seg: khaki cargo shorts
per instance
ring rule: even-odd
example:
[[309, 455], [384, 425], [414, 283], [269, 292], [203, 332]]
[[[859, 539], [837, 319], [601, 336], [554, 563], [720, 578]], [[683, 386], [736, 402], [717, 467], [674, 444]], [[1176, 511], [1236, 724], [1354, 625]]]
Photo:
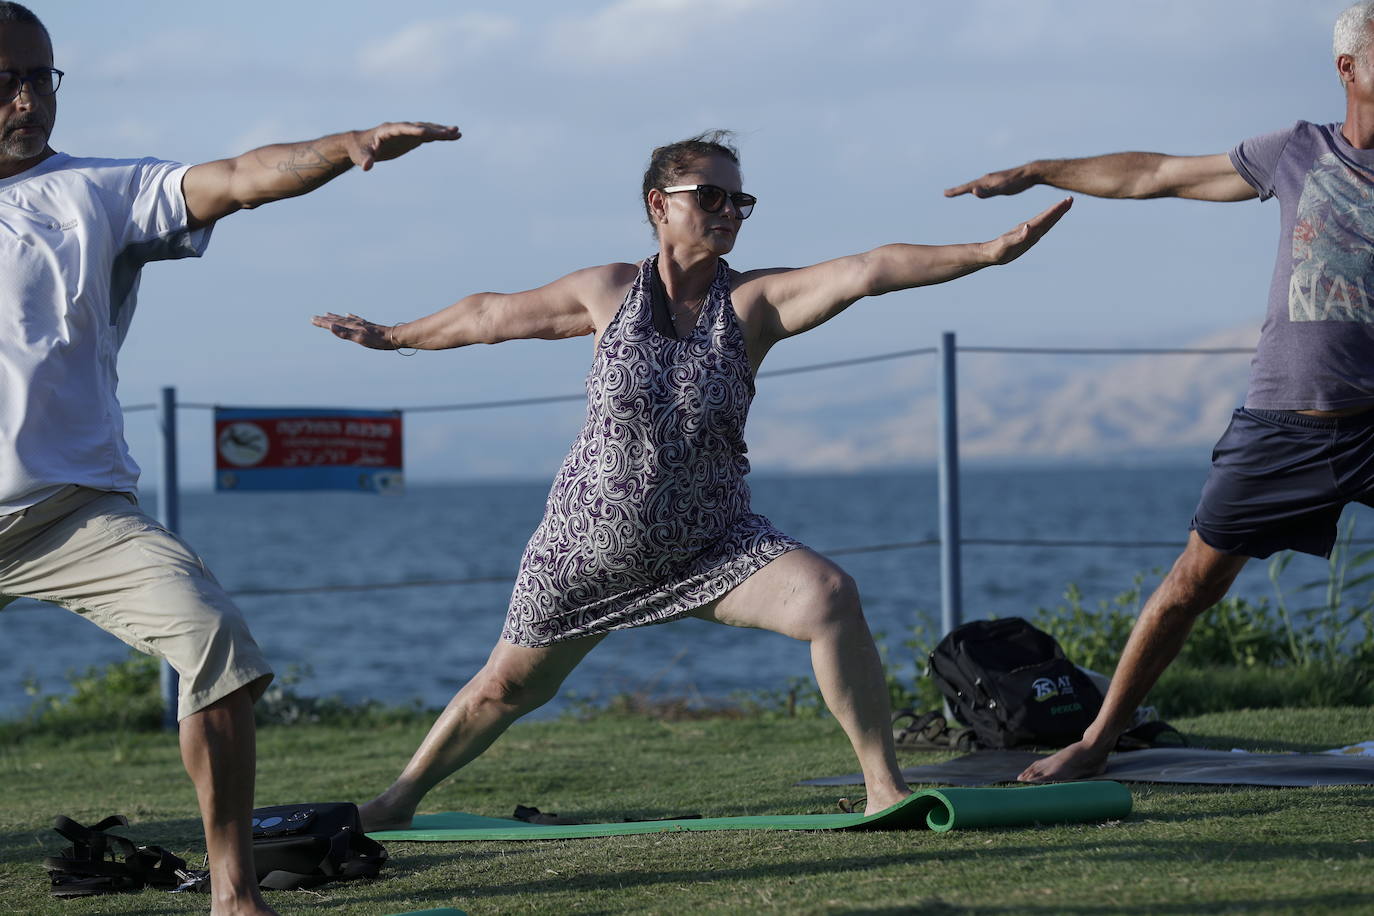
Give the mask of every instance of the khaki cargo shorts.
[[241, 614], [193, 550], [142, 512], [131, 495], [71, 486], [23, 512], [0, 516], [0, 607], [19, 597], [43, 600], [76, 612], [140, 651], [165, 659], [180, 676], [178, 719], [187, 717], [248, 684], [255, 701], [265, 690], [273, 675]]

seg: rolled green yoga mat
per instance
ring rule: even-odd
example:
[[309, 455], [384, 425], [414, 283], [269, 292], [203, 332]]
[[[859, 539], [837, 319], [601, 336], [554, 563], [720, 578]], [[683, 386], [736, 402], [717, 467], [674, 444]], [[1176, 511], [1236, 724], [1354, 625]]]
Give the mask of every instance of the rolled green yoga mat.
[[434, 842], [458, 841], [566, 839], [667, 832], [742, 830], [849, 830], [928, 829], [939, 832], [963, 828], [1106, 821], [1129, 815], [1133, 799], [1123, 784], [1106, 780], [1037, 786], [1002, 788], [951, 788], [924, 790], [875, 815], [835, 814], [755, 816], [565, 825], [539, 825], [521, 821], [455, 812], [417, 816], [409, 829], [379, 831], [368, 834], [376, 840]]

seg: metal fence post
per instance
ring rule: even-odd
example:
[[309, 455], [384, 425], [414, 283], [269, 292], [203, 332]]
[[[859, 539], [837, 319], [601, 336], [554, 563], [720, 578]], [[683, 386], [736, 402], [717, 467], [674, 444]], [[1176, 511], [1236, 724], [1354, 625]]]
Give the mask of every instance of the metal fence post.
[[956, 338], [954, 332], [943, 332], [939, 349], [940, 367], [938, 390], [940, 398], [940, 445], [938, 482], [939, 494], [942, 620], [942, 633], [948, 633], [962, 623], [961, 546], [958, 451]]
[[[158, 502], [158, 521], [166, 529], [175, 533], [179, 531], [179, 491], [177, 457], [176, 388], [168, 386], [161, 389], [158, 418], [162, 441]], [[177, 716], [178, 674], [164, 659], [160, 671], [160, 684], [163, 707], [162, 724], [165, 729], [174, 730], [178, 729]]]

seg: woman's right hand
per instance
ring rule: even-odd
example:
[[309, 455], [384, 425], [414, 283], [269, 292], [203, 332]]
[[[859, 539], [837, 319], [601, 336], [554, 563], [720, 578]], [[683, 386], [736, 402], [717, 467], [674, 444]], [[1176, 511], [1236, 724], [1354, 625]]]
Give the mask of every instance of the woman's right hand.
[[390, 326], [377, 324], [350, 313], [342, 316], [330, 312], [312, 317], [312, 324], [330, 331], [339, 338], [352, 341], [368, 348], [382, 350], [399, 350], [402, 345], [396, 342], [393, 336], [397, 326]]
[[1072, 206], [1073, 198], [1068, 196], [1015, 228], [986, 244], [990, 264], [1004, 265], [1018, 258], [1032, 247], [1049, 231]]

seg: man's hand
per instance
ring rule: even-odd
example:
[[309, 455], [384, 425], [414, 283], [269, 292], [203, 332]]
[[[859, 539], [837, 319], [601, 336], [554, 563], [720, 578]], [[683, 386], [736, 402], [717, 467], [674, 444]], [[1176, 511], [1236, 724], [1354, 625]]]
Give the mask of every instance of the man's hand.
[[352, 314], [341, 316], [331, 312], [312, 317], [312, 324], [330, 331], [339, 338], [352, 341], [370, 349], [389, 350], [400, 349], [400, 344], [394, 342], [393, 335], [396, 326], [386, 326], [377, 324]]
[[944, 190], [944, 196], [953, 197], [971, 193], [978, 198], [1017, 194], [1039, 183], [1038, 179], [1026, 164], [1015, 168], [990, 173], [972, 181]]
[[1039, 241], [1060, 219], [1072, 206], [1073, 198], [1069, 197], [1062, 200], [1021, 225], [986, 244], [988, 248], [988, 256], [991, 264], [1004, 265], [1018, 258]]
[[1085, 779], [1099, 775], [1104, 771], [1109, 751], [1093, 747], [1085, 740], [1068, 746], [1049, 757], [1038, 760], [1026, 768], [1016, 779], [1021, 782], [1037, 783], [1069, 781]]
[[346, 135], [345, 147], [354, 165], [365, 171], [370, 169], [375, 162], [395, 159], [426, 142], [458, 140], [462, 134], [456, 126], [447, 126], [429, 122], [388, 122], [368, 130], [352, 132]]

